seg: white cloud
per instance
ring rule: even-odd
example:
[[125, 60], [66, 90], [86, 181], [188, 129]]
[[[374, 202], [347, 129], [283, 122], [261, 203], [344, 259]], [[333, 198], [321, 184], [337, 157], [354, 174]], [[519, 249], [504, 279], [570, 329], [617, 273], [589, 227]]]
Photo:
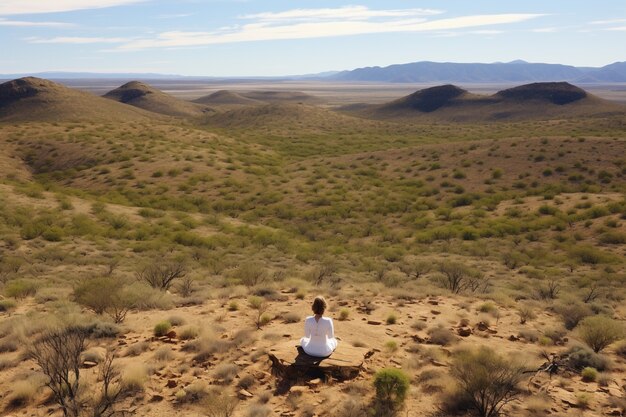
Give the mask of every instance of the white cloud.
[[626, 26], [621, 26], [619, 27], [614, 27], [608, 28], [605, 30], [612, 31], [626, 31]]
[[42, 38], [35, 38], [32, 37], [24, 39], [30, 43], [47, 44], [82, 44], [105, 43], [121, 43], [130, 41], [130, 38], [117, 38], [95, 37], [66, 37]]
[[34, 14], [63, 12], [80, 10], [104, 8], [132, 4], [147, 0], [0, 0], [0, 15]]
[[467, 32], [471, 34], [482, 35], [495, 35], [504, 33], [503, 31], [499, 30], [475, 30], [473, 31]]
[[74, 26], [73, 24], [61, 22], [39, 22], [27, 21], [9, 20], [4, 18], [0, 18], [0, 26], [26, 27], [67, 27]]
[[311, 9], [297, 9], [281, 12], [270, 12], [245, 15], [241, 17], [244, 19], [251, 19], [269, 22], [304, 20], [338, 19], [355, 20], [362, 20], [374, 18], [408, 17], [413, 16], [423, 16], [434, 15], [443, 13], [443, 11], [431, 9], [402, 9], [380, 10], [372, 10], [364, 6], [345, 6], [347, 7], [335, 8]]
[[626, 22], [626, 18], [618, 18], [614, 19], [602, 20], [594, 21], [590, 22], [590, 24], [595, 25], [604, 25], [618, 23]]
[[[336, 9], [299, 9], [287, 12], [255, 15], [264, 17], [255, 22], [210, 32], [194, 31], [171, 31], [161, 33], [154, 37], [131, 41], [120, 46], [118, 50], [135, 50], [153, 48], [174, 48], [243, 42], [331, 37], [381, 33], [445, 31], [521, 22], [542, 16], [541, 14], [509, 14], [475, 15], [433, 20], [428, 20], [415, 14], [401, 15], [401, 10], [379, 10], [375, 11], [360, 7], [358, 9], [352, 8], [354, 19], [331, 17], [331, 11], [336, 12], [347, 13], [348, 8]], [[393, 17], [372, 20], [372, 16], [381, 17], [386, 13], [393, 13]], [[289, 21], [287, 16], [293, 16], [296, 21]], [[268, 20], [269, 18], [276, 19], [277, 14], [281, 17], [274, 21]], [[306, 16], [304, 22], [299, 18]]]
[[558, 29], [554, 27], [546, 27], [544, 28], [539, 28], [533, 29], [530, 31], [537, 33], [553, 33], [558, 31]]

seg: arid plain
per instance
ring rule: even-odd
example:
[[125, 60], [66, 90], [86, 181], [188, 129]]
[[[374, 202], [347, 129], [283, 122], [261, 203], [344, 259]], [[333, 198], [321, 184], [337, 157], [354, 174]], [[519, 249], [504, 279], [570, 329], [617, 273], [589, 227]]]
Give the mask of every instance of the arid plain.
[[[626, 345], [624, 339], [626, 260], [626, 91], [623, 86], [566, 84], [437, 86], [294, 82], [199, 83], [166, 81], [124, 84], [116, 81], [67, 81], [71, 88], [46, 80], [29, 78], [0, 84], [0, 414], [14, 416], [74, 415], [217, 416], [440, 416], [478, 414], [484, 416], [623, 415], [626, 410]], [[320, 293], [327, 298], [341, 349], [347, 346], [366, 350], [357, 374], [344, 379], [313, 371], [287, 381], [270, 364], [271, 349], [299, 341], [312, 299]], [[68, 368], [55, 391], [42, 356]], [[61, 358], [46, 351], [53, 340], [61, 340]], [[381, 388], [382, 377], [392, 378], [393, 385]]]

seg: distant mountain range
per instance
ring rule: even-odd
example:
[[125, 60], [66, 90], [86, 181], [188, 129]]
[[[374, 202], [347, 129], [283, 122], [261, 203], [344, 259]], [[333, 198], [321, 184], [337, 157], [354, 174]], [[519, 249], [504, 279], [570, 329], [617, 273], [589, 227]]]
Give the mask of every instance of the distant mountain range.
[[558, 64], [530, 63], [520, 60], [507, 63], [443, 63], [426, 61], [380, 67], [368, 67], [345, 71], [336, 71], [294, 76], [266, 77], [231, 77], [187, 76], [171, 74], [147, 73], [101, 73], [79, 72], [52, 72], [9, 74], [0, 74], [0, 79], [8, 80], [28, 76], [57, 80], [98, 79], [143, 80], [185, 80], [189, 81], [204, 80], [236, 80], [249, 81], [257, 79], [278, 81], [283, 80], [306, 80], [362, 82], [417, 83], [514, 83], [564, 81], [579, 83], [626, 83], [626, 60], [601, 67], [580, 67]]
[[508, 83], [566, 81], [580, 83], [615, 83], [626, 82], [626, 62], [617, 62], [600, 68], [584, 67], [578, 67], [556, 64], [530, 63], [518, 60], [507, 63], [440, 63], [428, 61], [394, 65], [383, 67], [368, 67], [347, 71], [343, 71], [324, 78], [339, 81], [358, 81], [404, 83], [439, 83], [443, 82], [466, 83]]

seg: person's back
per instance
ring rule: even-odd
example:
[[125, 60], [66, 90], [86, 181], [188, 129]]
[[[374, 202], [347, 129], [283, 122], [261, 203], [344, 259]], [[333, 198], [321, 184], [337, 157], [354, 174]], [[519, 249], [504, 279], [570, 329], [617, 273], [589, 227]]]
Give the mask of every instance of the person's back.
[[332, 319], [327, 317], [323, 317], [322, 315], [326, 307], [326, 301], [321, 297], [316, 297], [313, 306], [314, 316], [307, 317], [305, 321], [305, 335], [301, 340], [300, 345], [306, 354], [313, 356], [320, 357], [327, 357], [337, 348], [337, 341], [334, 335], [334, 327]]

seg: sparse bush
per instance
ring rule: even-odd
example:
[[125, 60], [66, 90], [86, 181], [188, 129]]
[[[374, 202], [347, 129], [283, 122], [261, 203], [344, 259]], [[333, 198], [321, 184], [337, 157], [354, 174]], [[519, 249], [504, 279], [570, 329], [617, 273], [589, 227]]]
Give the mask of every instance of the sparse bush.
[[203, 401], [205, 401], [209, 394], [208, 386], [205, 381], [197, 380], [176, 392], [175, 397], [178, 402], [182, 404], [189, 403], [197, 403]]
[[580, 392], [576, 394], [577, 405], [582, 409], [587, 409], [592, 399], [592, 398], [591, 394], [584, 392]]
[[17, 304], [14, 300], [6, 299], [2, 299], [4, 300], [0, 300], [0, 312], [9, 312], [15, 309], [17, 305]]
[[396, 341], [394, 340], [388, 340], [384, 345], [385, 349], [390, 353], [393, 353], [397, 351], [398, 349], [398, 345]]
[[223, 363], [216, 366], [214, 370], [213, 375], [216, 379], [221, 380], [226, 384], [230, 384], [234, 379], [239, 371], [239, 369], [237, 365], [227, 363]]
[[397, 320], [397, 316], [393, 313], [392, 313], [387, 316], [386, 321], [387, 324], [390, 325], [396, 324]]
[[97, 320], [84, 327], [87, 332], [88, 337], [95, 339], [109, 338], [113, 338], [118, 336], [121, 332], [119, 326], [114, 323]]
[[161, 362], [170, 361], [173, 357], [173, 353], [170, 347], [168, 346], [163, 346], [156, 350], [153, 356], [154, 360]]
[[209, 390], [202, 402], [203, 408], [208, 417], [231, 417], [233, 414], [238, 402], [237, 398], [233, 394], [228, 391]]
[[144, 341], [140, 342], [138, 342], [131, 345], [127, 348], [124, 354], [124, 356], [128, 356], [132, 357], [137, 356], [144, 352], [148, 350], [150, 346], [148, 342]]
[[120, 279], [104, 276], [81, 281], [74, 289], [73, 293], [74, 297], [78, 303], [92, 310], [97, 314], [108, 314], [116, 323], [120, 323], [124, 321], [128, 312], [135, 306], [135, 297], [127, 290], [124, 282]]
[[187, 267], [183, 261], [167, 261], [160, 259], [155, 259], [152, 263], [140, 270], [136, 275], [138, 280], [148, 283], [151, 287], [166, 290], [170, 289], [176, 279], [181, 278], [187, 275]]
[[339, 319], [340, 321], [344, 321], [348, 319], [350, 314], [350, 310], [346, 308], [342, 308], [339, 313]]
[[624, 336], [624, 328], [623, 323], [602, 315], [588, 317], [581, 321], [578, 327], [578, 333], [580, 337], [596, 354], [611, 344], [623, 338]]
[[173, 326], [180, 326], [184, 324], [185, 324], [185, 319], [179, 316], [171, 316], [166, 320]]
[[235, 272], [235, 278], [243, 285], [250, 287], [258, 285], [266, 281], [267, 277], [267, 273], [263, 266], [257, 263], [249, 262], [241, 265]]
[[585, 367], [581, 372], [582, 381], [585, 382], [595, 382], [598, 378], [598, 372], [595, 368], [591, 367]]
[[405, 400], [410, 384], [409, 377], [401, 370], [393, 368], [384, 368], [375, 373], [373, 382], [376, 392], [376, 404], [379, 411], [392, 413], [401, 408]]
[[430, 337], [430, 342], [438, 345], [445, 346], [449, 345], [453, 342], [456, 341], [456, 337], [452, 331], [442, 326], [438, 326], [428, 330], [428, 334]]
[[56, 401], [61, 407], [65, 416], [74, 417], [81, 415], [82, 405], [79, 397], [81, 355], [84, 349], [87, 333], [83, 327], [69, 327], [64, 329], [45, 332], [37, 341], [29, 347], [28, 354], [37, 364], [48, 379], [46, 385], [52, 392]]
[[268, 304], [264, 298], [256, 296], [251, 296], [248, 300], [249, 305], [252, 309], [256, 310], [255, 321], [258, 330], [261, 328], [264, 323], [265, 325], [263, 318], [268, 308]]
[[124, 369], [121, 380], [121, 383], [124, 389], [133, 392], [139, 392], [143, 391], [146, 382], [148, 378], [148, 372], [147, 368], [144, 364], [140, 363], [132, 363], [127, 366]]
[[518, 308], [518, 313], [520, 320], [520, 324], [525, 324], [528, 320], [532, 320], [536, 318], [536, 315], [534, 311], [530, 306], [526, 305], [523, 305]]
[[477, 311], [484, 313], [491, 313], [497, 310], [497, 308], [494, 303], [489, 302], [485, 302], [478, 306]]
[[178, 336], [181, 340], [188, 340], [195, 339], [199, 334], [199, 330], [197, 326], [192, 325], [188, 325], [180, 329]]
[[411, 327], [412, 329], [417, 330], [422, 330], [426, 328], [427, 327], [427, 323], [423, 320], [416, 320], [412, 322]]
[[487, 284], [482, 274], [459, 263], [453, 262], [448, 262], [439, 264], [439, 270], [441, 273], [439, 283], [445, 288], [456, 294], [460, 293], [461, 291], [468, 290], [475, 292], [479, 290], [484, 290]]
[[171, 330], [172, 326], [172, 324], [168, 321], [164, 321], [157, 323], [154, 328], [154, 336], [159, 337], [165, 336]]
[[295, 312], [290, 312], [283, 315], [283, 321], [286, 323], [296, 323], [300, 321], [301, 319], [301, 317], [299, 313]]
[[489, 348], [483, 347], [473, 350], [460, 352], [452, 363], [451, 373], [458, 385], [461, 395], [465, 396], [475, 411], [482, 417], [494, 417], [500, 414], [503, 407], [515, 399], [519, 395], [518, 385], [523, 377], [524, 368], [499, 355]]
[[576, 345], [571, 348], [566, 352], [568, 364], [572, 369], [581, 370], [587, 367], [591, 367], [600, 371], [603, 371], [609, 368], [609, 362], [607, 358], [599, 354], [584, 346]]
[[35, 397], [39, 388], [37, 382], [31, 379], [19, 381], [11, 384], [11, 390], [8, 396], [8, 404], [10, 408], [17, 408], [22, 407], [30, 403]]
[[17, 279], [18, 280], [13, 280], [6, 283], [4, 288], [4, 292], [6, 296], [20, 300], [30, 296], [34, 296], [37, 291], [37, 287], [35, 283], [27, 280]]
[[558, 305], [556, 309], [560, 315], [562, 319], [566, 329], [571, 330], [575, 328], [581, 320], [589, 316], [593, 313], [588, 305], [578, 302], [568, 302], [570, 303]]

